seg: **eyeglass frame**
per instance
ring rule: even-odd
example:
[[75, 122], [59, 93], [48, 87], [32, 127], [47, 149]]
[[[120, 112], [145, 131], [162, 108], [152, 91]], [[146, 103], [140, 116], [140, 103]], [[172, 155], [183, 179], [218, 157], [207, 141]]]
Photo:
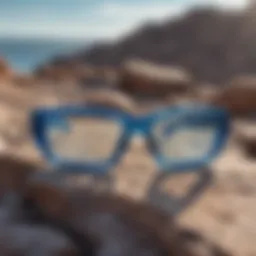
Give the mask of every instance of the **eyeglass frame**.
[[[138, 134], [144, 137], [148, 148], [152, 156], [156, 161], [160, 171], [165, 172], [186, 172], [189, 170], [196, 170], [204, 167], [214, 160], [222, 150], [227, 141], [230, 129], [230, 117], [228, 112], [224, 109], [213, 106], [196, 104], [169, 106], [156, 110], [146, 114], [141, 114], [135, 115], [118, 108], [91, 103], [83, 105], [69, 105], [45, 108], [41, 108], [34, 110], [31, 114], [31, 131], [36, 144], [47, 160], [55, 169], [59, 169], [63, 172], [70, 172], [70, 170], [77, 173], [86, 173], [96, 175], [101, 175], [107, 173], [115, 167], [125, 153], [132, 137], [136, 134]], [[70, 116], [90, 116], [102, 118], [115, 121], [120, 124], [123, 130], [112, 156], [108, 159], [104, 161], [99, 161], [95, 163], [72, 161], [65, 159], [56, 156], [52, 150], [46, 133], [49, 126], [55, 123], [59, 125], [63, 119]], [[162, 120], [166, 120], [177, 117], [175, 129], [177, 129], [185, 124], [187, 126], [195, 124], [195, 120], [206, 121], [214, 121], [218, 128], [215, 132], [215, 140], [212, 150], [204, 158], [191, 161], [169, 161], [162, 156], [157, 148], [155, 139], [152, 133], [153, 127]], [[62, 128], [65, 128], [65, 123]]]

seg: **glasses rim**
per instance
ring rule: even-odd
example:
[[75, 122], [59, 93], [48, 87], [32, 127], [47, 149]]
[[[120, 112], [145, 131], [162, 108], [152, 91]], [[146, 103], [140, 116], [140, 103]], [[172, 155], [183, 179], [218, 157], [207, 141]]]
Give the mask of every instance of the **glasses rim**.
[[[115, 167], [125, 152], [128, 143], [134, 133], [139, 130], [146, 139], [147, 145], [158, 166], [161, 171], [165, 171], [179, 172], [201, 168], [207, 165], [216, 158], [223, 148], [226, 143], [230, 129], [229, 124], [230, 117], [228, 112], [224, 109], [210, 105], [192, 104], [168, 106], [151, 112], [146, 114], [140, 114], [136, 115], [118, 108], [96, 104], [88, 104], [84, 105], [68, 105], [35, 109], [31, 114], [31, 127], [33, 139], [39, 150], [53, 168], [65, 170], [72, 170], [77, 173], [83, 173], [100, 174], [108, 172]], [[51, 149], [50, 143], [47, 138], [46, 132], [51, 121], [57, 118], [71, 115], [76, 115], [85, 116], [90, 115], [108, 118], [112, 118], [124, 126], [124, 131], [121, 137], [117, 143], [116, 148], [111, 158], [104, 161], [94, 162], [96, 163], [74, 161], [57, 157]], [[209, 119], [214, 120], [218, 125], [213, 148], [209, 155], [203, 159], [199, 159], [192, 161], [166, 161], [153, 144], [154, 138], [152, 134], [152, 126], [158, 123], [159, 121], [172, 116], [182, 117], [186, 120], [186, 116], [190, 115], [199, 117], [203, 120]], [[193, 123], [193, 119], [189, 122]]]

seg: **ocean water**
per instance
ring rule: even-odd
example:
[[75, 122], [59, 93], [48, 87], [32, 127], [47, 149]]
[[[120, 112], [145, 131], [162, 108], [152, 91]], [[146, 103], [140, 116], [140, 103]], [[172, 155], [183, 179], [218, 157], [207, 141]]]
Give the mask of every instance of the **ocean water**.
[[23, 72], [27, 73], [32, 71], [40, 65], [46, 63], [53, 58], [57, 56], [65, 55], [74, 53], [80, 50], [85, 49], [89, 46], [91, 42], [80, 41], [70, 40], [52, 39], [54, 40], [48, 39], [41, 40], [37, 39], [12, 39], [0, 38], [0, 57], [6, 59], [11, 67], [15, 70], [19, 72]]

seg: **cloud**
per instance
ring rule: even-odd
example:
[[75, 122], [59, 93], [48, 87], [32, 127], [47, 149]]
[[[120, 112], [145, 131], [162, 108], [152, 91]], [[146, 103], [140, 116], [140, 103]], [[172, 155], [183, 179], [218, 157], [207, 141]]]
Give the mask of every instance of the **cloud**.
[[179, 14], [183, 9], [183, 5], [179, 4], [170, 4], [165, 3], [145, 4], [142, 3], [129, 5], [127, 4], [115, 4], [111, 3], [109, 4], [104, 4], [101, 8], [99, 15], [100, 14], [105, 18], [111, 18], [111, 17], [117, 20], [132, 19], [141, 20], [139, 19], [151, 18], [149, 19], [161, 18], [165, 16], [175, 14]]
[[[156, 20], [162, 19], [168, 17], [174, 17], [184, 12], [192, 6], [199, 5], [216, 5], [225, 8], [229, 8], [236, 9], [245, 7], [248, 1], [246, 0], [200, 0], [180, 1], [165, 1], [137, 2], [130, 1], [130, 2], [116, 2], [104, 1], [96, 5], [80, 8], [76, 11], [74, 4], [71, 9], [52, 10], [46, 12], [41, 8], [34, 11], [30, 10], [23, 14], [25, 18], [19, 17], [19, 22], [14, 18], [8, 20], [0, 17], [0, 36], [27, 37], [40, 37], [85, 38], [97, 38], [101, 37], [110, 38], [116, 37], [128, 32], [133, 29], [139, 24], [151, 19]], [[75, 0], [81, 2], [82, 4], [82, 0]], [[89, 2], [93, 0], [85, 0]], [[62, 0], [67, 2], [67, 0]]]
[[60, 37], [64, 38], [68, 37], [77, 38], [92, 38], [99, 37], [112, 38], [128, 32], [130, 30], [134, 28], [140, 23], [148, 19], [157, 19], [174, 14], [178, 14], [182, 9], [171, 4], [156, 4], [147, 6], [141, 3], [139, 4], [129, 5], [125, 4], [103, 4], [90, 10], [89, 14], [82, 16], [81, 13], [81, 9], [78, 13], [80, 18], [74, 17], [73, 20], [71, 14], [66, 20], [61, 17], [53, 19], [53, 12], [48, 13], [49, 15], [44, 18], [45, 13], [40, 9], [36, 13], [28, 14], [26, 18], [21, 19], [19, 23], [10, 22], [2, 19], [0, 23], [0, 35], [4, 36], [15, 37]]
[[246, 7], [249, 3], [250, 0], [217, 0], [199, 0], [198, 2], [205, 5], [206, 4], [216, 5], [219, 6], [224, 9], [242, 9]]
[[146, 22], [149, 20], [157, 20], [162, 19], [168, 17], [173, 17], [181, 14], [184, 9], [182, 5], [172, 4], [164, 4], [158, 3], [147, 5], [142, 3], [130, 5], [126, 4], [115, 4], [106, 4], [102, 5], [100, 9], [98, 10], [97, 15], [102, 21], [111, 33], [106, 34], [106, 36], [117, 36], [121, 34], [126, 33], [131, 30], [135, 28], [139, 24]]
[[195, 0], [191, 0], [189, 1], [180, 1], [172, 2], [174, 1], [164, 2], [153, 2], [145, 3], [141, 2], [133, 3], [125, 2], [127, 3], [111, 3], [107, 2], [100, 6], [99, 14], [104, 18], [113, 18], [117, 20], [130, 19], [141, 19], [146, 18], [157, 19], [173, 15], [178, 15], [181, 13], [194, 6], [206, 6], [208, 5], [213, 6], [217, 6], [221, 8], [236, 9], [240, 9], [246, 7], [248, 3], [248, 0]]
[[36, 26], [33, 24], [29, 24], [18, 26], [16, 24], [16, 28], [17, 29], [13, 30], [13, 24], [0, 24], [0, 37], [17, 38], [52, 38], [75, 39], [84, 39], [103, 38], [108, 36], [106, 35], [114, 36], [113, 31], [119, 31], [122, 29], [118, 26], [112, 28], [108, 26], [99, 26], [98, 24], [92, 25], [80, 24], [76, 24], [76, 23], [63, 26], [63, 24], [54, 24], [36, 24]]

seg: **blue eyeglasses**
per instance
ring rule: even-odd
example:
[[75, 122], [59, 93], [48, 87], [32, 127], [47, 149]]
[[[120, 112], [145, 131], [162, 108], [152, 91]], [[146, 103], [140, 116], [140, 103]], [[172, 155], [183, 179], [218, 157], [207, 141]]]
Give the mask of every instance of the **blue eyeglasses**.
[[92, 174], [102, 174], [107, 173], [115, 167], [125, 153], [133, 136], [140, 135], [144, 137], [148, 150], [157, 162], [160, 171], [165, 172], [184, 172], [188, 170], [195, 170], [205, 166], [215, 159], [225, 145], [229, 132], [229, 115], [225, 110], [210, 106], [190, 104], [190, 105], [166, 107], [144, 115], [134, 115], [117, 108], [91, 104], [85, 105], [64, 106], [53, 108], [37, 109], [32, 114], [32, 130], [36, 143], [43, 154], [50, 163], [55, 167], [63, 171], [72, 169], [74, 171]]

